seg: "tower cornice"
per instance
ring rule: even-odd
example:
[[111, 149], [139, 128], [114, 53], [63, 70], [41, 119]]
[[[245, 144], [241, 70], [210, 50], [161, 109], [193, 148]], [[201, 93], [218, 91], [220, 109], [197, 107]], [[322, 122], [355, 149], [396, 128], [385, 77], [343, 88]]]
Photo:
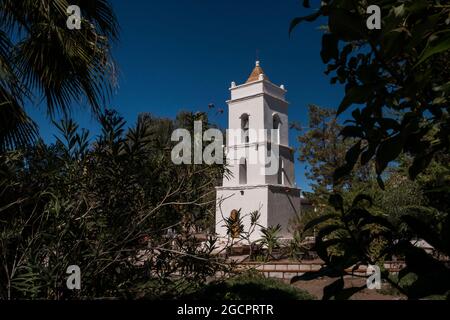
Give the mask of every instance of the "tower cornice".
[[[230, 149], [242, 149], [252, 147], [266, 146], [268, 144], [272, 144], [272, 142], [268, 141], [254, 141], [256, 142], [243, 143], [228, 145], [223, 146], [225, 150]], [[290, 152], [294, 152], [295, 150], [294, 148], [287, 145], [281, 144], [276, 144], [279, 148], [289, 150]]]
[[228, 105], [243, 101], [259, 97], [270, 96], [270, 97], [287, 104], [288, 105], [290, 104], [287, 100], [283, 99], [266, 92], [261, 92], [263, 93], [259, 93], [244, 97], [235, 99], [226, 100], [226, 102]]
[[281, 85], [279, 86], [275, 84], [269, 80], [265, 78], [264, 79], [256, 80], [257, 81], [248, 82], [238, 85], [233, 85], [229, 88], [230, 92], [232, 90], [236, 90], [242, 88], [251, 86], [259, 83], [263, 83], [268, 84], [284, 92], [285, 93], [287, 93], [287, 91], [284, 87], [284, 85]]

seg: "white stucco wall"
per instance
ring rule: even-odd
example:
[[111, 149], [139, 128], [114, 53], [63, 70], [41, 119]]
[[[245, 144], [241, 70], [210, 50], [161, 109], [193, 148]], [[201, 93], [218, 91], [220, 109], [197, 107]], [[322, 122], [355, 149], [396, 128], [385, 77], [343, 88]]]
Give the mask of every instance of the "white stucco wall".
[[[280, 167], [283, 162], [282, 177], [280, 182], [277, 174], [271, 175], [263, 174], [265, 166], [263, 162], [254, 162], [250, 160], [259, 158], [256, 154], [266, 149], [267, 137], [259, 134], [255, 136], [251, 134], [248, 143], [241, 139], [241, 134], [235, 138], [228, 135], [225, 150], [227, 156], [228, 168], [231, 172], [231, 178], [224, 178], [222, 187], [217, 187], [216, 214], [216, 233], [221, 237], [227, 238], [225, 223], [222, 217], [229, 217], [232, 210], [240, 210], [246, 231], [250, 225], [250, 212], [259, 210], [260, 214], [259, 224], [265, 227], [280, 224], [282, 228], [282, 236], [286, 238], [292, 237], [288, 232], [289, 221], [296, 215], [300, 213], [300, 190], [295, 187], [294, 162], [294, 154], [289, 145], [288, 103], [285, 99], [286, 90], [282, 87], [276, 85], [267, 80], [260, 80], [238, 86], [232, 85], [231, 90], [231, 99], [227, 102], [229, 107], [228, 118], [228, 129], [241, 130], [241, 118], [244, 114], [248, 115], [249, 123], [249, 128], [254, 130], [273, 129], [273, 118], [276, 114], [280, 121], [280, 130], [278, 136]], [[240, 184], [239, 179], [240, 163], [247, 158], [247, 184]], [[260, 239], [261, 233], [257, 229], [251, 236], [252, 241]]]
[[292, 236], [289, 232], [288, 228], [290, 224], [290, 222], [296, 215], [300, 214], [300, 190], [296, 188], [292, 188], [275, 186], [270, 186], [268, 194], [268, 210], [270, 213], [268, 216], [268, 225], [272, 225], [274, 226], [278, 224], [282, 226], [281, 236], [285, 238], [292, 238]]
[[[216, 190], [217, 194], [216, 201], [216, 232], [220, 237], [225, 238], [227, 237], [225, 223], [223, 217], [229, 217], [232, 210], [236, 209], [237, 210], [241, 209], [241, 215], [246, 231], [249, 232], [250, 220], [249, 213], [256, 210], [260, 210], [260, 217], [259, 224], [266, 226], [268, 225], [268, 205], [267, 201], [268, 197], [268, 187], [263, 185], [259, 186], [237, 188], [217, 187]], [[251, 240], [254, 241], [260, 239], [261, 234], [259, 228], [251, 235]]]
[[264, 118], [265, 128], [272, 129], [273, 127], [273, 116], [276, 114], [279, 118], [281, 122], [280, 130], [279, 135], [279, 144], [287, 146], [289, 145], [289, 137], [288, 133], [289, 129], [288, 114], [288, 103], [284, 100], [277, 99], [266, 95], [264, 99]]
[[[241, 129], [241, 116], [248, 113], [249, 119], [249, 127], [256, 130], [265, 128], [264, 118], [264, 114], [265, 113], [261, 112], [264, 106], [264, 97], [261, 95], [238, 101], [229, 101], [228, 117], [229, 129]], [[227, 136], [227, 144], [230, 146], [237, 144], [233, 137]], [[256, 141], [254, 139], [250, 139], [250, 142], [263, 141], [262, 137], [258, 137]], [[243, 141], [238, 141], [238, 143], [243, 143]]]
[[[282, 184], [286, 186], [295, 187], [294, 162], [294, 154], [293, 149], [285, 146], [279, 146], [279, 155], [280, 161], [279, 165], [283, 175]], [[266, 175], [265, 180], [267, 184], [278, 184], [278, 173], [273, 175]]]
[[[284, 238], [292, 238], [292, 236], [288, 231], [289, 224], [291, 220], [295, 215], [300, 214], [300, 190], [296, 188], [268, 185], [262, 185], [258, 186], [250, 186], [239, 188], [216, 187], [217, 194], [216, 211], [216, 233], [223, 238], [227, 238], [225, 223], [223, 217], [229, 217], [232, 210], [237, 210], [241, 209], [241, 215], [246, 231], [249, 231], [250, 221], [249, 213], [256, 210], [260, 210], [260, 217], [259, 224], [264, 227], [273, 226], [279, 224], [283, 227], [280, 235]], [[255, 241], [261, 238], [260, 228], [258, 228], [251, 236], [251, 240]]]

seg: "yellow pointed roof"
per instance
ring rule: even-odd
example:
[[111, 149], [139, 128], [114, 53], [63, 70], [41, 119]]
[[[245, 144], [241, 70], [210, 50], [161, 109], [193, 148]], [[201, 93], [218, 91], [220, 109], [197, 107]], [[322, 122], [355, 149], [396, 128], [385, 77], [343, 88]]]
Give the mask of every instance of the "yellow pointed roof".
[[263, 78], [268, 80], [268, 79], [260, 65], [260, 61], [256, 61], [256, 63], [255, 67], [246, 82], [246, 83], [253, 82], [259, 80], [260, 80], [260, 75], [262, 75], [265, 77]]

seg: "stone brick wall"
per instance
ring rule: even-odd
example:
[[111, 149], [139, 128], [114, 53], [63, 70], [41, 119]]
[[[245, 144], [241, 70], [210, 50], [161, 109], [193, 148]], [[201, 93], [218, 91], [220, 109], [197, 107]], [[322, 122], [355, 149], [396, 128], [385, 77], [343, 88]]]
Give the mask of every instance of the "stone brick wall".
[[[262, 273], [267, 277], [288, 280], [292, 279], [293, 277], [302, 275], [306, 273], [320, 270], [324, 263], [322, 262], [314, 261], [312, 262], [270, 262], [266, 263], [252, 262], [244, 262], [238, 265], [238, 270], [242, 271], [252, 269]], [[385, 263], [385, 268], [391, 272], [398, 272], [405, 266], [404, 262], [394, 261]], [[356, 275], [365, 275], [367, 266], [361, 266], [353, 272]], [[352, 272], [352, 268], [345, 270], [350, 273]]]

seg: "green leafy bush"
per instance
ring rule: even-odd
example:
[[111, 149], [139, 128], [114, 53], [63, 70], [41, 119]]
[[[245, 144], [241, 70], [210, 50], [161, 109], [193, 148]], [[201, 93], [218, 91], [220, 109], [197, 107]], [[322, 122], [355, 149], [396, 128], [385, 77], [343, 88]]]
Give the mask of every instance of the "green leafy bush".
[[[60, 132], [54, 145], [40, 143], [27, 149], [0, 154], [0, 299], [52, 299], [137, 298], [146, 296], [146, 290], [157, 296], [184, 294], [184, 290], [205, 283], [207, 278], [226, 268], [217, 256], [212, 255], [216, 241], [211, 237], [201, 247], [194, 233], [208, 228], [210, 213], [214, 211], [214, 197], [213, 188], [216, 180], [222, 177], [223, 166], [175, 165], [170, 159], [171, 142], [170, 135], [175, 127], [192, 128], [195, 120], [208, 120], [201, 114], [181, 113], [175, 121], [154, 118], [149, 115], [140, 116], [135, 126], [125, 131], [125, 120], [115, 112], [107, 110], [100, 118], [101, 134], [90, 143], [88, 132], [82, 130], [69, 118], [56, 125]], [[69, 265], [78, 265], [81, 270], [81, 291], [66, 290], [66, 270]], [[186, 285], [177, 285], [180, 278], [185, 281]]]
[[256, 272], [248, 272], [236, 276], [224, 281], [210, 283], [204, 288], [189, 295], [188, 298], [214, 300], [274, 300], [312, 300], [316, 298], [305, 291], [304, 291], [278, 280], [274, 279], [266, 278]]

